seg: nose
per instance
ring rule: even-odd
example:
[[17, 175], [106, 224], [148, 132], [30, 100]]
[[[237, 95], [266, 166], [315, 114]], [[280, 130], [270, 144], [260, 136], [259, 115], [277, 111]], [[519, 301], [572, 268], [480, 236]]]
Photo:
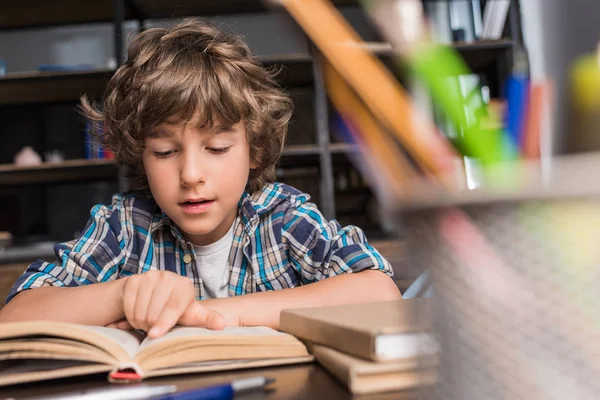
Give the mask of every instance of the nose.
[[205, 182], [206, 178], [204, 169], [203, 164], [200, 157], [192, 152], [186, 152], [182, 158], [182, 164], [180, 170], [180, 181], [182, 186], [187, 187], [193, 186]]

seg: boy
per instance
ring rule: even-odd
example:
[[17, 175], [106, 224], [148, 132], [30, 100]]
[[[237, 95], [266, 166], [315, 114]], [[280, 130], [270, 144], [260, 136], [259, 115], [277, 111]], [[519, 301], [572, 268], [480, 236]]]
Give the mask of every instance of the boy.
[[81, 238], [55, 246], [57, 262], [34, 261], [15, 284], [0, 315], [0, 322], [41, 319], [146, 330], [151, 337], [161, 336], [176, 324], [211, 327], [266, 325], [278, 329], [281, 309], [396, 299], [400, 297], [389, 264], [368, 244], [361, 230], [352, 226], [341, 228], [336, 221], [327, 222], [306, 195], [286, 185], [273, 182], [292, 109], [291, 101], [277, 86], [272, 76], [253, 59], [247, 46], [239, 37], [224, 33], [212, 25], [190, 19], [171, 29], [150, 29], [137, 36], [129, 48], [128, 60], [109, 82], [102, 112], [95, 109], [83, 97], [82, 106], [87, 118], [103, 122], [104, 138], [121, 165], [128, 167], [138, 190], [113, 196], [111, 206], [96, 205]]

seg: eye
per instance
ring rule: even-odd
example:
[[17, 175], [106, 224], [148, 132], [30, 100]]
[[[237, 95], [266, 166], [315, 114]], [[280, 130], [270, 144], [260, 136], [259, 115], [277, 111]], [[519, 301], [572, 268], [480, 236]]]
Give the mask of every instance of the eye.
[[153, 152], [154, 155], [159, 158], [166, 158], [175, 153], [177, 151], [173, 150], [168, 150], [170, 151], [160, 152]]
[[207, 147], [206, 149], [210, 152], [216, 154], [222, 154], [227, 152], [230, 148], [231, 147], [214, 148], [216, 147]]

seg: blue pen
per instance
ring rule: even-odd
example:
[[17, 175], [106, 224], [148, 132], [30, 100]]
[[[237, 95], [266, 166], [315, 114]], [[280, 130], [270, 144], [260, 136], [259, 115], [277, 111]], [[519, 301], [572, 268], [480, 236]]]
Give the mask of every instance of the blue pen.
[[228, 400], [233, 399], [236, 394], [246, 393], [260, 390], [264, 390], [266, 386], [275, 381], [271, 379], [263, 377], [254, 377], [252, 378], [242, 379], [233, 381], [230, 383], [189, 390], [177, 393], [169, 394], [165, 396], [159, 397], [159, 400]]

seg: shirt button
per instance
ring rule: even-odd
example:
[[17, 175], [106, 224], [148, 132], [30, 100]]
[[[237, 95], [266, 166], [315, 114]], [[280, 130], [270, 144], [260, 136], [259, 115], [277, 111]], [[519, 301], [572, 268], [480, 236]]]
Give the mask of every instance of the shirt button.
[[183, 261], [186, 263], [190, 263], [192, 260], [192, 256], [189, 254], [185, 254], [183, 258]]

